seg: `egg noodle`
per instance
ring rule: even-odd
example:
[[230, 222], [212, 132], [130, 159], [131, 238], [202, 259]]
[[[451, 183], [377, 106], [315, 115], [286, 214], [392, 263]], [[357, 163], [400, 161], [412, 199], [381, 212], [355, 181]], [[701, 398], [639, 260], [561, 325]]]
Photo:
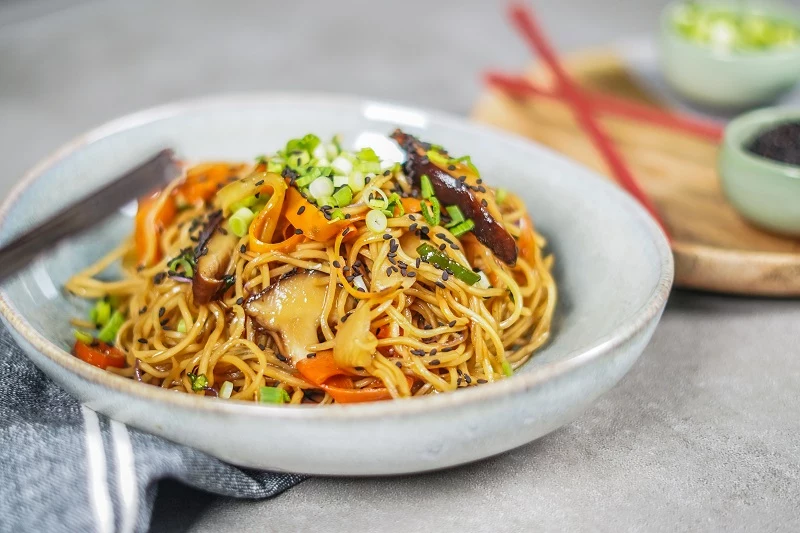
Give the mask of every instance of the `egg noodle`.
[[[410, 157], [405, 165], [382, 163], [369, 148], [353, 153], [341, 149], [338, 138], [328, 144], [311, 135], [290, 141], [285, 150], [252, 164], [204, 163], [186, 168], [184, 174], [155, 195], [140, 201], [134, 234], [105, 256], [69, 280], [65, 289], [78, 296], [96, 301], [89, 321], [73, 320], [74, 325], [99, 332], [78, 331], [74, 355], [108, 371], [152, 385], [176, 391], [267, 403], [347, 403], [427, 395], [493, 382], [511, 375], [549, 338], [557, 291], [551, 272], [553, 257], [542, 254], [546, 242], [534, 229], [522, 200], [511, 192], [486, 186], [469, 158], [453, 158], [443, 149], [395, 132]], [[124, 275], [110, 282], [105, 272], [119, 264]], [[473, 203], [446, 205], [449, 193], [459, 194], [458, 201]], [[496, 247], [499, 236], [511, 243], [502, 254]]]

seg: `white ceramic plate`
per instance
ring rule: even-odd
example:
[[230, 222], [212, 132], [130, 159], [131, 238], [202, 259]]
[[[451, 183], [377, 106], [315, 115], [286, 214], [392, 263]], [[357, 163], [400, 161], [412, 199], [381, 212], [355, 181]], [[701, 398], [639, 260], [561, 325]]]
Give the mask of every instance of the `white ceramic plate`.
[[89, 234], [58, 247], [0, 290], [0, 310], [13, 335], [36, 365], [91, 408], [130, 425], [197, 448], [237, 465], [312, 474], [365, 475], [410, 473], [451, 466], [490, 456], [527, 443], [569, 422], [622, 377], [644, 349], [663, 311], [673, 277], [671, 252], [660, 230], [631, 198], [590, 171], [526, 140], [457, 118], [407, 107], [340, 96], [266, 94], [223, 97], [164, 106], [119, 119], [75, 140], [31, 170], [0, 208], [0, 238], [5, 240], [28, 225], [106, 181], [163, 145], [174, 147], [180, 156], [192, 160], [225, 158], [247, 160], [260, 153], [275, 151], [289, 139], [312, 131], [324, 137], [340, 132], [349, 143], [379, 145], [392, 152], [385, 135], [398, 126], [458, 153], [471, 154], [487, 182], [521, 193], [539, 230], [549, 238], [560, 295], [552, 341], [509, 380], [452, 393], [409, 400], [318, 408], [267, 406], [174, 393], [118, 377], [81, 362], [67, 352], [72, 340], [68, 318], [76, 313], [76, 304], [59, 289], [70, 275], [102, 255], [130, 231], [132, 221], [122, 214]]

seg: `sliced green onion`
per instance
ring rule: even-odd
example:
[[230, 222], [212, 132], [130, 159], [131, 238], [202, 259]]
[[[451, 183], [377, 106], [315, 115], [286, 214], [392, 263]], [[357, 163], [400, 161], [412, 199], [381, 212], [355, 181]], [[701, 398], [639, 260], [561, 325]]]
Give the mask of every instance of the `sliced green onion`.
[[316, 199], [316, 201], [317, 205], [321, 207], [325, 206], [336, 207], [336, 203], [332, 196], [326, 196], [328, 197], [324, 197]]
[[267, 163], [267, 169], [266, 167], [267, 172], [280, 174], [285, 166], [284, 162], [276, 160], [269, 160]]
[[305, 175], [300, 177], [295, 180], [295, 184], [298, 188], [307, 187], [316, 180], [320, 176], [315, 173], [309, 173]]
[[390, 216], [395, 216], [395, 210], [400, 209], [396, 216], [403, 216], [405, 213], [404, 207], [403, 207], [400, 195], [397, 193], [393, 193], [389, 196], [388, 201], [387, 209], [390, 213], [389, 217]]
[[79, 341], [85, 344], [91, 344], [94, 340], [91, 334], [80, 330], [74, 330], [74, 337]]
[[303, 168], [307, 166], [310, 162], [311, 158], [310, 154], [306, 151], [296, 151], [291, 153], [287, 153], [287, 164], [290, 168], [297, 169]]
[[368, 200], [367, 204], [373, 209], [384, 210], [387, 206], [387, 202], [383, 197], [379, 197], [377, 198], [373, 198]]
[[478, 273], [481, 279], [475, 284], [475, 286], [481, 289], [487, 289], [491, 288], [491, 284], [488, 278], [484, 272], [483, 271], [479, 271]]
[[365, 147], [360, 150], [357, 155], [358, 159], [369, 162], [375, 162], [380, 163], [380, 159], [373, 149], [368, 147]]
[[90, 312], [90, 320], [95, 324], [101, 326], [105, 326], [108, 322], [111, 316], [111, 312], [112, 312], [110, 303], [105, 298], [97, 301], [95, 305]]
[[331, 213], [331, 220], [341, 220], [345, 219], [345, 214], [341, 209], [337, 208], [338, 209], [334, 209]]
[[250, 208], [259, 202], [260, 197], [257, 199], [255, 195], [251, 195], [231, 204], [230, 207], [231, 212], [235, 212], [239, 209], [243, 207]]
[[187, 258], [181, 256], [174, 259], [168, 263], [168, 269], [173, 272], [180, 273], [179, 266], [183, 274], [187, 277], [193, 277], [193, 267], [191, 263]]
[[502, 368], [503, 372], [507, 377], [511, 377], [513, 374], [513, 370], [509, 362], [505, 360], [502, 363]]
[[454, 226], [450, 230], [455, 237], [459, 237], [470, 231], [475, 228], [475, 224], [472, 219], [468, 219], [461, 222]]
[[380, 163], [374, 162], [367, 162], [361, 161], [357, 164], [356, 168], [360, 171], [366, 174], [378, 174], [381, 170]]
[[502, 188], [498, 188], [495, 192], [495, 197], [496, 201], [498, 204], [502, 204], [505, 200], [507, 196], [508, 192], [506, 189]]
[[456, 278], [471, 286], [481, 280], [479, 275], [455, 261], [429, 243], [423, 243], [416, 247], [421, 259], [443, 270], [450, 270]]
[[428, 199], [434, 196], [434, 190], [431, 182], [429, 176], [423, 174], [420, 179], [422, 199]]
[[333, 136], [331, 143], [335, 149], [336, 150], [336, 154], [340, 154], [343, 151], [342, 146], [342, 139], [341, 135], [337, 134]]
[[331, 166], [337, 174], [344, 175], [349, 175], [353, 170], [353, 166], [352, 162], [343, 156], [340, 155], [331, 162]]
[[349, 184], [349, 176], [336, 175], [331, 179], [333, 179], [333, 183], [335, 188], [341, 187]]
[[336, 201], [336, 205], [340, 207], [344, 207], [350, 205], [353, 197], [352, 191], [349, 186], [345, 185], [337, 190], [333, 195], [333, 199]]
[[457, 225], [465, 220], [465, 218], [460, 208], [456, 205], [445, 206], [448, 214], [452, 221], [445, 227], [449, 228]]
[[437, 166], [444, 169], [449, 166], [450, 162], [449, 158], [439, 152], [435, 150], [428, 150], [426, 155], [431, 162]]
[[205, 374], [201, 374], [197, 375], [190, 372], [186, 374], [190, 381], [192, 390], [195, 391], [200, 391], [204, 389], [208, 386], [208, 380]]
[[[422, 214], [427, 223], [433, 226], [439, 226], [441, 215], [440, 211], [441, 207], [438, 200], [434, 195], [426, 201], [424, 199], [421, 203], [421, 208]], [[430, 208], [427, 204], [430, 203]]]
[[363, 190], [366, 185], [366, 181], [365, 177], [363, 173], [359, 171], [354, 171], [349, 175], [348, 182], [349, 185], [354, 192], [358, 192]]
[[118, 310], [113, 312], [108, 322], [98, 333], [98, 339], [107, 343], [112, 343], [115, 339], [120, 328], [125, 320], [125, 316]]
[[385, 214], [379, 210], [373, 209], [367, 213], [366, 218], [366, 224], [368, 228], [372, 231], [376, 233], [381, 233], [387, 228], [388, 222], [387, 218]]
[[275, 387], [261, 386], [259, 389], [259, 402], [265, 404], [282, 404], [290, 402], [290, 397], [287, 391], [281, 388]]
[[176, 330], [178, 332], [182, 333], [186, 333], [187, 330], [186, 325], [184, 319], [180, 319], [177, 325]]
[[310, 184], [309, 189], [310, 194], [316, 199], [333, 196], [334, 191], [334, 185], [332, 180], [326, 177], [319, 177]]
[[476, 166], [472, 162], [470, 156], [463, 156], [453, 160], [454, 162], [465, 163], [475, 175], [476, 177], [480, 177], [480, 174]]
[[230, 399], [233, 389], [233, 385], [231, 381], [226, 381], [220, 386], [219, 397], [225, 399]]
[[228, 221], [228, 225], [231, 231], [238, 237], [242, 237], [248, 232], [249, 227], [255, 216], [255, 214], [249, 208], [243, 207], [233, 213], [233, 214]]

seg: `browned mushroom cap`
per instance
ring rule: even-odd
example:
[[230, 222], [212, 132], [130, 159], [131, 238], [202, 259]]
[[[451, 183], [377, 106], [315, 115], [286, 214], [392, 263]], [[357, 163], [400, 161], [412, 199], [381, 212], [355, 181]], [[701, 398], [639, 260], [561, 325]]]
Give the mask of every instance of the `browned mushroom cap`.
[[406, 152], [408, 157], [406, 168], [409, 175], [418, 187], [421, 175], [427, 175], [430, 179], [437, 197], [443, 205], [457, 205], [466, 217], [472, 219], [475, 224], [473, 232], [479, 241], [490, 249], [498, 259], [512, 266], [516, 263], [517, 249], [515, 240], [498, 220], [499, 216], [493, 200], [470, 188], [471, 184], [458, 179], [436, 165], [426, 157], [427, 145], [414, 137], [397, 129], [391, 136]]
[[228, 267], [238, 241], [237, 237], [220, 227], [221, 219], [221, 214], [213, 213], [200, 237], [196, 250], [196, 267], [192, 282], [192, 290], [195, 303], [199, 305], [207, 304], [215, 298], [223, 285], [223, 277]]
[[320, 318], [327, 286], [327, 276], [303, 271], [298, 274], [280, 279], [246, 301], [244, 305], [245, 312], [263, 327], [278, 334], [282, 340], [286, 354], [294, 363], [305, 358], [308, 353], [308, 346], [318, 343], [317, 331], [320, 323]]

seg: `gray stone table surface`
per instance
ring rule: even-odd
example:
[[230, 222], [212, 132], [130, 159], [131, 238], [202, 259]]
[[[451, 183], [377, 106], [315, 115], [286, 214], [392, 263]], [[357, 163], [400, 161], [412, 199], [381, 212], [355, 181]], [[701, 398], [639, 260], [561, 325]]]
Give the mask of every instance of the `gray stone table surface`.
[[[629, 375], [575, 422], [531, 444], [489, 460], [433, 474], [379, 479], [311, 479], [272, 500], [257, 502], [218, 498], [169, 482], [161, 483], [153, 525], [153, 531], [494, 531], [796, 531], [800, 530], [800, 304], [796, 301], [764, 300], [675, 292], [651, 344]], [[356, 93], [467, 114], [480, 89], [479, 74], [485, 67], [522, 68], [530, 57], [505, 24], [502, 3], [463, 0], [383, 2], [322, 1], [317, 3], [232, 0], [156, 1], [0, 0], [0, 190], [4, 195], [27, 167], [75, 134], [126, 112], [176, 99], [229, 91], [306, 89]], [[562, 52], [652, 30], [663, 2], [656, 0], [541, 0], [534, 3]]]

